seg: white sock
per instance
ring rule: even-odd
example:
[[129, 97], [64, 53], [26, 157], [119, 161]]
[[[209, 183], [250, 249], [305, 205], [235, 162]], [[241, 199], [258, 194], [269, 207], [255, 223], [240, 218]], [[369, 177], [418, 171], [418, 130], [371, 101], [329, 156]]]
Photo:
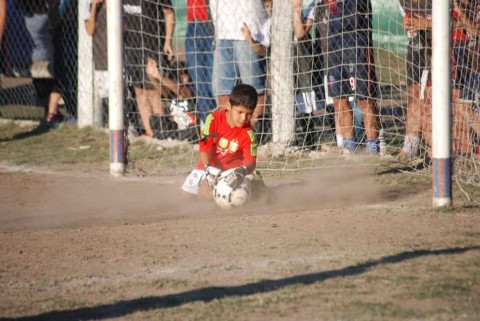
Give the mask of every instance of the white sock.
[[338, 134], [336, 134], [337, 146], [341, 148], [343, 147], [343, 136], [342, 136]]
[[420, 138], [413, 136], [406, 135], [404, 141], [403, 149], [402, 149], [405, 154], [413, 156], [418, 154], [418, 151], [420, 143]]

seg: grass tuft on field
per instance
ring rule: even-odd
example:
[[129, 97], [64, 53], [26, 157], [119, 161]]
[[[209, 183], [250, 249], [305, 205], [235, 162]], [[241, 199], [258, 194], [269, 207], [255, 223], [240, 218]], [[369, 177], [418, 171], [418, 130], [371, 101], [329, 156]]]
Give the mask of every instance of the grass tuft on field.
[[32, 124], [29, 126], [22, 126], [13, 122], [0, 126], [0, 160], [17, 165], [32, 164], [41, 166], [48, 165], [53, 167], [63, 164], [94, 163], [108, 161], [109, 148], [108, 137], [104, 132], [89, 128], [78, 129], [75, 125], [63, 124], [58, 128], [52, 129], [42, 125]]

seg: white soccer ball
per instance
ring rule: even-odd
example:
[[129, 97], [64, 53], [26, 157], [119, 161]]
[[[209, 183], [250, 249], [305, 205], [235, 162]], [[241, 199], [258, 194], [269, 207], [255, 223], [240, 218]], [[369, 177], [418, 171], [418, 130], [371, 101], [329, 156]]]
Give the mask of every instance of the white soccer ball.
[[227, 184], [224, 177], [221, 177], [217, 182], [213, 191], [213, 197], [216, 203], [220, 208], [225, 209], [229, 209], [240, 206], [244, 205], [248, 200], [250, 195], [248, 189], [243, 186], [241, 186], [234, 190]]

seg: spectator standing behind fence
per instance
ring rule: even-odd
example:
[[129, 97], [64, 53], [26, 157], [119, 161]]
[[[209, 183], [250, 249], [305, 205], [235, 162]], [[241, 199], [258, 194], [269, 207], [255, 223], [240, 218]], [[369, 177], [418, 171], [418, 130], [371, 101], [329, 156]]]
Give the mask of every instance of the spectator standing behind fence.
[[400, 0], [401, 7], [404, 17], [402, 22], [402, 26], [406, 31], [410, 39], [407, 49], [407, 80], [408, 92], [407, 113], [405, 121], [405, 136], [403, 148], [399, 155], [403, 157], [411, 157], [418, 154], [422, 130], [422, 120], [424, 117], [423, 113], [428, 107], [428, 102], [426, 98], [426, 91], [427, 87], [431, 86], [431, 46], [432, 36], [431, 32], [432, 24], [431, 20], [432, 8], [432, 0]]
[[357, 148], [357, 140], [354, 133], [353, 120], [353, 112], [349, 102], [349, 97], [357, 100], [362, 111], [366, 137], [366, 152], [377, 153], [379, 149], [378, 132], [378, 113], [373, 98], [376, 93], [376, 77], [374, 67], [372, 48], [372, 17], [371, 4], [369, 0], [358, 0], [356, 1], [330, 1], [324, 5], [328, 10], [328, 78], [331, 96], [334, 100], [336, 123], [336, 133], [343, 138], [343, 151], [354, 152]]
[[59, 113], [58, 106], [61, 99], [61, 91], [60, 84], [57, 78], [62, 70], [56, 66], [55, 55], [54, 49], [59, 48], [58, 44], [54, 45], [52, 38], [53, 32], [58, 31], [54, 28], [55, 22], [48, 19], [56, 16], [52, 14], [49, 15], [49, 10], [58, 10], [58, 7], [49, 7], [49, 3], [54, 2], [45, 0], [41, 1], [24, 1], [15, 1], [16, 8], [23, 13], [26, 27], [31, 37], [33, 43], [32, 54], [32, 81], [38, 97], [45, 108], [45, 118], [47, 126], [52, 127], [56, 127], [59, 123], [63, 121], [63, 115]]
[[[470, 45], [469, 37], [463, 25], [459, 19], [459, 10], [455, 9], [453, 13], [454, 30], [452, 36], [453, 41], [452, 56], [452, 79], [453, 83], [452, 94], [452, 150], [455, 155], [471, 155], [473, 151], [473, 146], [472, 131], [477, 133], [477, 137], [480, 132], [474, 127], [480, 127], [478, 121], [478, 117], [470, 105], [464, 101], [460, 99], [462, 92], [466, 85], [470, 75], [470, 67], [468, 63], [468, 49]], [[426, 121], [431, 121], [431, 114], [429, 117]]]
[[[271, 0], [264, 0], [264, 6], [268, 16], [268, 18], [262, 26], [255, 37], [251, 34], [250, 29], [246, 23], [244, 23], [241, 29], [244, 38], [259, 57], [265, 57], [265, 72], [266, 76], [265, 85], [265, 103], [268, 99], [268, 94], [271, 89], [270, 86], [271, 82], [270, 73], [270, 49], [272, 5]], [[257, 126], [257, 143], [260, 144], [266, 143], [269, 139], [270, 133], [270, 127], [267, 119], [263, 118], [261, 126]], [[264, 114], [267, 114], [266, 109]]]
[[186, 60], [196, 97], [196, 102], [198, 114], [203, 124], [207, 115], [216, 108], [216, 104], [213, 92], [212, 83], [213, 64], [214, 42], [214, 29], [209, 10], [207, 0], [187, 0], [187, 30], [185, 44]]
[[107, 4], [108, 0], [87, 0], [86, 5], [84, 18], [85, 22], [85, 28], [88, 35], [92, 37], [93, 47], [93, 51], [95, 87], [99, 98], [104, 99], [108, 97], [108, 52], [106, 44], [107, 44]]
[[[461, 7], [457, 7], [456, 12], [460, 21], [457, 21], [456, 25], [457, 31], [453, 33], [452, 38], [454, 42], [453, 52], [452, 81], [454, 85], [452, 92], [453, 105], [452, 110], [452, 152], [456, 155], [470, 156], [474, 151], [474, 145], [473, 136], [480, 137], [480, 117], [473, 107], [474, 101], [463, 95], [471, 91], [471, 85], [469, 79], [472, 79], [472, 73], [475, 73], [475, 66], [473, 62], [478, 60], [478, 56], [474, 58], [475, 54], [472, 56], [470, 51], [475, 45], [475, 34], [478, 30], [470, 30], [470, 41], [458, 41], [464, 39], [458, 28], [462, 28], [469, 29], [467, 20], [462, 23], [461, 15], [463, 11]], [[431, 102], [432, 94], [432, 90], [431, 86], [426, 86], [424, 93], [424, 98], [425, 102], [421, 111], [422, 118], [421, 129], [421, 133], [427, 147], [427, 151], [431, 156], [432, 140], [432, 107]], [[461, 1], [462, 4], [469, 8], [468, 1]], [[464, 47], [459, 47], [463, 44]]]
[[[476, 143], [476, 155], [480, 155], [480, 147], [478, 147], [480, 136], [480, 28], [480, 1], [476, 0], [454, 0], [455, 11], [458, 22], [458, 26], [464, 29], [468, 36], [467, 41], [461, 41], [462, 46], [456, 51], [457, 65], [456, 71], [460, 73], [460, 77], [455, 77], [460, 79], [462, 87], [454, 89], [453, 112], [454, 123], [453, 130], [454, 142], [453, 147], [454, 153], [457, 149], [460, 153], [468, 155], [472, 153], [473, 144]], [[472, 141], [472, 132], [476, 134], [476, 142]]]
[[469, 36], [470, 42], [466, 52], [467, 57], [466, 59], [470, 72], [468, 78], [461, 94], [461, 98], [477, 109], [480, 108], [480, 0], [462, 0], [464, 1], [454, 0], [457, 11], [459, 15], [459, 19]]
[[131, 74], [136, 96], [138, 108], [145, 131], [146, 136], [152, 137], [153, 133], [150, 123], [151, 114], [164, 115], [166, 111], [161, 99], [161, 88], [159, 84], [153, 83], [146, 73], [146, 67], [150, 60], [155, 62], [159, 68], [161, 73], [164, 73], [164, 69], [168, 62], [173, 59], [172, 39], [175, 25], [175, 13], [170, 0], [124, 0], [123, 5], [125, 13], [124, 21], [126, 25], [126, 37], [125, 41], [126, 55], [125, 63]]
[[[305, 146], [309, 148], [315, 148], [316, 138], [314, 131], [313, 113], [317, 108], [316, 94], [313, 87], [315, 67], [318, 67], [314, 58], [314, 45], [310, 32], [311, 27], [313, 26], [316, 8], [316, 1], [312, 2], [307, 11], [307, 15], [303, 16], [302, 8], [303, 0], [292, 0], [294, 13], [293, 20], [294, 27], [293, 48], [293, 53], [295, 84], [295, 103], [297, 110], [301, 115], [299, 121], [305, 135], [303, 142], [296, 142], [301, 146]], [[322, 52], [316, 52], [315, 54], [322, 55]]]
[[246, 0], [242, 1], [220, 0], [210, 0], [210, 10], [214, 24], [216, 37], [216, 48], [214, 60], [214, 90], [219, 108], [224, 108], [228, 105], [230, 91], [238, 83], [248, 84], [254, 87], [259, 95], [257, 105], [251, 119], [251, 124], [258, 133], [262, 131], [263, 116], [265, 112], [265, 59], [259, 56], [245, 39], [241, 30], [244, 25], [248, 26], [254, 39], [259, 32], [268, 18], [262, 0]]

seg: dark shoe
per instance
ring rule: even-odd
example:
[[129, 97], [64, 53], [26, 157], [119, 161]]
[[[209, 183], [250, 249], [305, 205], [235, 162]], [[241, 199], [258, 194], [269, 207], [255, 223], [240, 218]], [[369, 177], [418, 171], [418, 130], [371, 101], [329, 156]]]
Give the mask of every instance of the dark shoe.
[[49, 113], [47, 116], [46, 121], [46, 125], [51, 128], [57, 128], [64, 119], [63, 115], [59, 113], [53, 114], [55, 113]]
[[159, 115], [153, 114], [150, 118], [150, 126], [153, 132], [153, 136], [158, 139], [162, 140], [170, 138], [172, 139], [176, 139], [178, 135], [177, 134], [178, 128], [177, 124], [173, 121], [169, 115]]

